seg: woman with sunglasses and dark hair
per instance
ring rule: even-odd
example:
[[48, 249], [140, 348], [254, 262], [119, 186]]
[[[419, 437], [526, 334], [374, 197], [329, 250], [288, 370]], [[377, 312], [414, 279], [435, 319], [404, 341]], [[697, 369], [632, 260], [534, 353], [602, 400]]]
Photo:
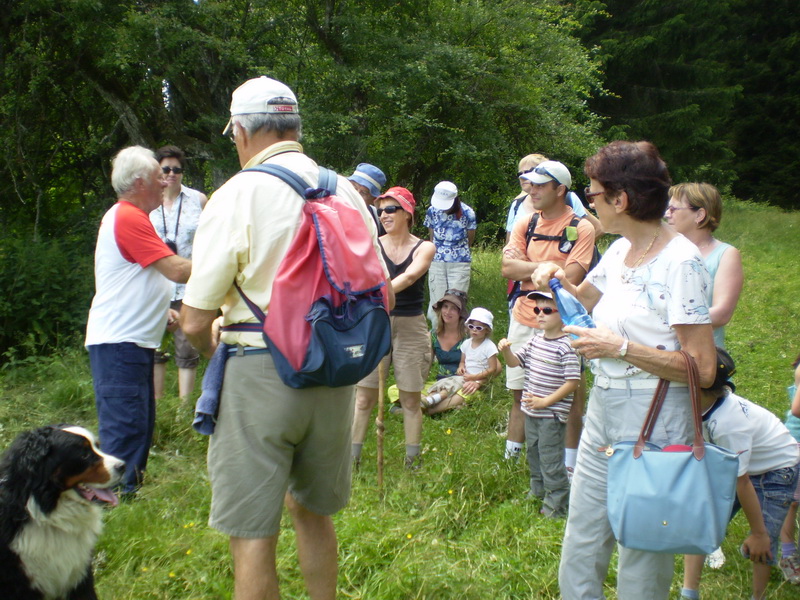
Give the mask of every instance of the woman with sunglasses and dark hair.
[[[412, 193], [404, 187], [392, 187], [376, 199], [377, 214], [386, 232], [379, 240], [395, 296], [395, 306], [390, 315], [392, 335], [392, 349], [382, 363], [384, 378], [388, 377], [389, 366], [394, 364], [394, 373], [403, 415], [406, 446], [406, 468], [417, 468], [419, 464], [422, 424], [420, 401], [431, 363], [431, 346], [424, 310], [424, 278], [433, 259], [435, 248], [431, 242], [420, 239], [411, 233], [416, 202]], [[356, 466], [360, 463], [361, 451], [371, 419], [371, 413], [377, 403], [379, 390], [379, 368], [359, 382], [356, 389], [352, 455]]]
[[[606, 449], [619, 441], [637, 439], [660, 378], [672, 382], [650, 439], [660, 446], [692, 443], [693, 431], [686, 367], [680, 349], [689, 353], [697, 361], [701, 388], [714, 382], [716, 358], [707, 298], [709, 278], [697, 247], [662, 221], [669, 200], [670, 176], [655, 146], [648, 142], [615, 141], [587, 160], [584, 170], [591, 182], [586, 199], [592, 199], [604, 230], [622, 236], [609, 247], [599, 264], [575, 287], [553, 263], [540, 265], [533, 276], [538, 289], [545, 289], [553, 276], [591, 312], [597, 328], [565, 327], [564, 331], [578, 336], [572, 343], [577, 352], [590, 360], [594, 379], [573, 478], [559, 574], [560, 591], [565, 600], [604, 598], [604, 582], [615, 545], [607, 514], [607, 455], [598, 448]], [[619, 547], [617, 584], [619, 600], [667, 600], [672, 579], [674, 556]]]
[[[182, 150], [176, 146], [170, 145], [157, 149], [156, 156], [167, 184], [162, 193], [162, 205], [150, 213], [150, 219], [159, 236], [178, 256], [191, 259], [194, 236], [198, 226], [200, 214], [207, 201], [206, 195], [182, 184], [185, 156]], [[178, 368], [178, 385], [180, 397], [185, 403], [194, 390], [199, 354], [187, 340], [179, 326], [174, 332], [175, 361]], [[155, 398], [159, 400], [164, 394], [166, 366], [169, 356], [163, 351], [164, 343], [162, 339], [162, 348], [155, 353], [154, 382]], [[175, 284], [170, 306], [171, 310], [180, 311], [185, 288], [185, 284]]]

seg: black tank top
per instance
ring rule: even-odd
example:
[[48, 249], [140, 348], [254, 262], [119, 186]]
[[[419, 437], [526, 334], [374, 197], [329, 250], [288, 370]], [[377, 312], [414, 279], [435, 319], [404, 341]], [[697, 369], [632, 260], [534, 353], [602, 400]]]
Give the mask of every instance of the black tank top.
[[[404, 290], [396, 294], [395, 299], [395, 308], [389, 313], [393, 316], [414, 316], [423, 314], [424, 288], [424, 276], [420, 276], [417, 280]], [[398, 264], [393, 263], [386, 253], [381, 242], [381, 250], [389, 272], [390, 279], [394, 279], [398, 275], [403, 274], [413, 261], [413, 254], [418, 247], [424, 240], [420, 239], [418, 243], [414, 246], [404, 261]]]

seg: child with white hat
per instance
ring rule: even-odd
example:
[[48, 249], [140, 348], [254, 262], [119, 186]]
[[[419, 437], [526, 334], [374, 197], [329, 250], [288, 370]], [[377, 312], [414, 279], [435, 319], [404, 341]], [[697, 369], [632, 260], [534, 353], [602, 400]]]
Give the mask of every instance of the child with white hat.
[[479, 307], [472, 310], [466, 322], [469, 338], [461, 344], [461, 361], [456, 375], [439, 380], [428, 390], [428, 395], [422, 399], [421, 405], [424, 413], [430, 415], [462, 406], [467, 398], [473, 395], [487, 382], [502, 369], [497, 357], [498, 349], [491, 339], [493, 316], [489, 310]]

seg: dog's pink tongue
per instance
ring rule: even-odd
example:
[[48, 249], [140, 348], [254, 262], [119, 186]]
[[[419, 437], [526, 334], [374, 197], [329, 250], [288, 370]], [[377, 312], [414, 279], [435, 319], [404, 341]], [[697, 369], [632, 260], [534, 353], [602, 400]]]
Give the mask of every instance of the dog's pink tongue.
[[84, 486], [78, 489], [83, 497], [90, 501], [96, 500], [116, 506], [120, 503], [115, 493], [111, 489], [103, 488], [95, 488], [88, 486]]

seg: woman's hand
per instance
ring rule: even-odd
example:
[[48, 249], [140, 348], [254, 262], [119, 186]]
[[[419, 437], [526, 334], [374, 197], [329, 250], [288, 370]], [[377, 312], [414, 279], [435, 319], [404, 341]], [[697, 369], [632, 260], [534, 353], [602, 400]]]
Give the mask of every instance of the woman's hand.
[[531, 276], [531, 280], [539, 290], [549, 290], [549, 281], [554, 277], [563, 283], [566, 281], [566, 275], [564, 270], [554, 263], [550, 262], [544, 262], [539, 264]]
[[169, 307], [168, 312], [168, 316], [166, 328], [166, 331], [172, 333], [176, 331], [179, 327], [179, 320], [180, 314], [175, 310]]
[[481, 381], [466, 381], [462, 387], [462, 390], [468, 395], [473, 393], [480, 389], [481, 385]]
[[619, 358], [619, 351], [625, 339], [614, 333], [606, 327], [602, 325], [596, 328], [588, 328], [573, 326], [567, 326], [563, 328], [564, 332], [578, 336], [578, 338], [573, 340], [571, 344], [578, 354], [588, 359], [603, 358]]

